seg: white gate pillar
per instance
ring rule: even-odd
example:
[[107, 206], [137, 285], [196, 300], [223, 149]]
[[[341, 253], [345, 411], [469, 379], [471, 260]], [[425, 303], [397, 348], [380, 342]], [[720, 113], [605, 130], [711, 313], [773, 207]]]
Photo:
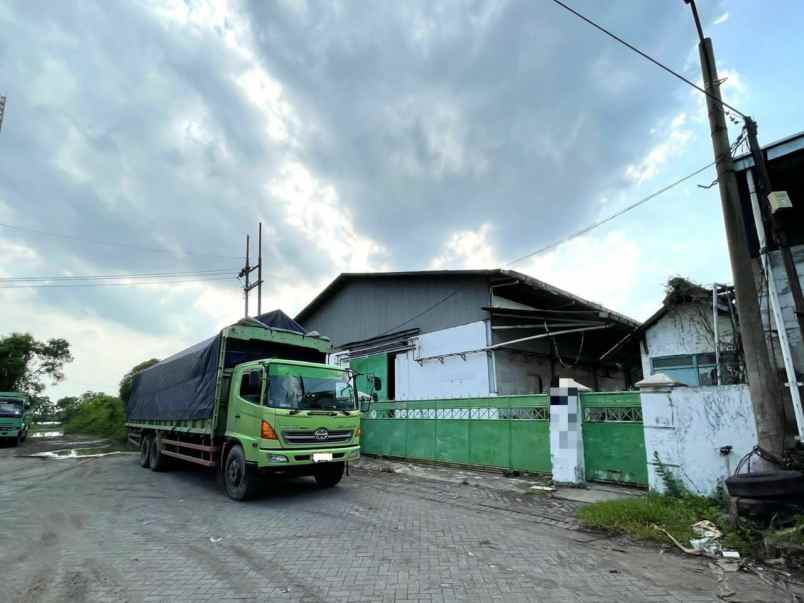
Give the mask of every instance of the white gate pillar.
[[554, 482], [568, 484], [579, 484], [584, 482], [584, 459], [580, 397], [581, 391], [589, 391], [589, 388], [571, 379], [561, 378], [559, 382], [559, 387], [550, 389], [550, 444], [552, 468], [552, 477]]

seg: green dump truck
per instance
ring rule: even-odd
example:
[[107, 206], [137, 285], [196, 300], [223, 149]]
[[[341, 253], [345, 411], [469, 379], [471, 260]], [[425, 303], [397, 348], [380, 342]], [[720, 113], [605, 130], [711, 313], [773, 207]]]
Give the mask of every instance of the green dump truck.
[[245, 319], [222, 330], [219, 334], [158, 363], [135, 376], [127, 411], [128, 439], [140, 449], [140, 465], [158, 471], [174, 460], [198, 464], [219, 470], [227, 495], [238, 501], [252, 497], [262, 476], [313, 476], [321, 487], [332, 487], [340, 481], [347, 463], [359, 459], [360, 413], [353, 372], [325, 364], [331, 343], [316, 333], [309, 334], [279, 310], [253, 319]]
[[0, 440], [5, 441], [11, 441], [16, 445], [21, 444], [27, 437], [31, 422], [31, 403], [28, 395], [20, 392], [0, 392]]

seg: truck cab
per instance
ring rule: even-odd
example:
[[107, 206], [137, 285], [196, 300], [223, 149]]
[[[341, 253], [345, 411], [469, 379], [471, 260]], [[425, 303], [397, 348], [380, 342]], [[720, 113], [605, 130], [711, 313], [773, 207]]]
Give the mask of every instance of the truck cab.
[[360, 413], [351, 373], [336, 366], [292, 360], [267, 359], [240, 364], [233, 369], [225, 419], [225, 435], [230, 442], [240, 445], [251, 469], [258, 472], [285, 475], [314, 475], [321, 485], [333, 485], [339, 481], [346, 462], [359, 459]]
[[20, 392], [0, 392], [0, 439], [7, 441], [13, 441], [14, 445], [18, 445], [26, 439], [30, 427], [31, 419], [31, 405], [29, 397], [25, 394]]

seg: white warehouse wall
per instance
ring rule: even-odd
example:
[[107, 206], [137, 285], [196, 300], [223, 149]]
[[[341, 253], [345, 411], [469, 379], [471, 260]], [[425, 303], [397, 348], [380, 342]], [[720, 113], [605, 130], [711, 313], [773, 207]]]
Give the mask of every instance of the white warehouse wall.
[[[714, 352], [714, 341], [711, 334], [700, 324], [705, 319], [711, 325], [712, 316], [711, 309], [701, 309], [693, 305], [683, 305], [671, 308], [659, 321], [646, 330], [641, 351], [643, 374], [645, 378], [652, 374], [650, 359], [659, 357]], [[729, 316], [720, 316], [718, 326], [721, 345], [732, 338], [732, 328]]]
[[415, 349], [397, 355], [395, 361], [395, 399], [406, 400], [487, 396], [492, 392], [489, 365], [489, 355], [486, 351], [469, 353], [463, 358], [459, 356], [441, 356], [486, 348], [487, 328], [486, 321], [478, 321], [464, 325], [420, 335]]

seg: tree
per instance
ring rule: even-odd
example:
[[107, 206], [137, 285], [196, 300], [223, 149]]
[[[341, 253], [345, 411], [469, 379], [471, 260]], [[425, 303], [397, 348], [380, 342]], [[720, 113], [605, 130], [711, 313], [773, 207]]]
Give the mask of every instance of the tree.
[[134, 376], [144, 370], [158, 363], [160, 361], [154, 357], [133, 367], [130, 371], [125, 374], [121, 380], [119, 388], [119, 397], [124, 403], [127, 406], [132, 392]]
[[48, 396], [32, 396], [31, 401], [32, 405], [31, 410], [33, 417], [37, 420], [48, 420], [52, 419], [55, 413], [55, 405]]
[[59, 399], [55, 404], [58, 419], [62, 421], [66, 421], [76, 414], [81, 404], [81, 399], [74, 396], [68, 396]]
[[25, 333], [13, 333], [6, 337], [0, 338], [0, 391], [20, 391], [35, 395], [39, 394], [46, 388], [43, 380], [48, 379], [54, 384], [61, 382], [64, 378], [63, 368], [64, 364], [73, 361], [69, 342], [60, 338], [49, 339], [45, 342], [37, 341], [32, 335]]

